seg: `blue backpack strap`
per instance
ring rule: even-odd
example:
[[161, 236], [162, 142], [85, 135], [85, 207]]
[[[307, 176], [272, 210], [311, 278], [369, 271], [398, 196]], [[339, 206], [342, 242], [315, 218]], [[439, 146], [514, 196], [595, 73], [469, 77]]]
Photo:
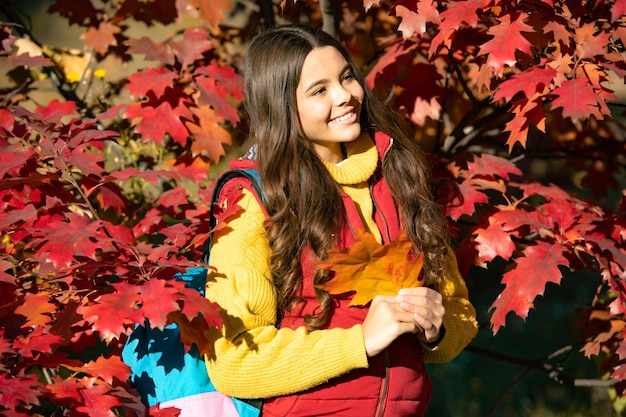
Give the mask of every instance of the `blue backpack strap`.
[[[217, 391], [209, 378], [204, 359], [194, 344], [188, 352], [180, 339], [180, 329], [175, 322], [161, 329], [151, 327], [147, 319], [145, 323], [136, 325], [122, 351], [122, 359], [131, 369], [131, 379], [141, 396], [144, 404], [151, 406], [168, 401], [205, 393]], [[210, 210], [211, 231], [217, 223], [213, 215], [214, 206], [218, 201], [220, 193], [224, 185], [233, 178], [245, 178], [249, 180], [258, 197], [263, 195], [261, 190], [257, 173], [253, 170], [232, 170], [219, 178], [214, 188]], [[195, 289], [204, 295], [208, 269], [201, 267], [194, 267], [175, 275], [176, 280], [185, 281], [187, 287]], [[259, 417], [263, 400], [243, 400], [232, 398], [233, 403], [241, 417]], [[202, 258], [204, 262], [208, 263], [212, 241], [212, 232], [207, 241]]]

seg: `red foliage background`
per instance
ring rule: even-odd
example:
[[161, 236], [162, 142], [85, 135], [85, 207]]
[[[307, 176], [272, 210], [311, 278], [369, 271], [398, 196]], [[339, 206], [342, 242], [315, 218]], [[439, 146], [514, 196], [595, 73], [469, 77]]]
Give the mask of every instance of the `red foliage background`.
[[[243, 48], [260, 24], [308, 19], [315, 25], [332, 21], [315, 0], [280, 3], [260, 1], [243, 26], [233, 25], [230, 0], [55, 1], [47, 11], [81, 28], [84, 50], [77, 53], [48, 46], [35, 38], [9, 3], [1, 4], [0, 47], [11, 85], [3, 89], [0, 122], [0, 410], [7, 416], [56, 413], [94, 416], [145, 413], [118, 355], [132, 325], [147, 319], [159, 327], [177, 321], [187, 325], [201, 311], [206, 320], [195, 329], [219, 324], [216, 307], [172, 279], [174, 273], [197, 263], [208, 231], [207, 206], [214, 176], [245, 145], [245, 124], [240, 117], [242, 82], [239, 70]], [[609, 372], [609, 382], [622, 394], [625, 386], [626, 228], [625, 157], [623, 109], [615, 95], [625, 81], [626, 5], [624, 1], [531, 0], [511, 3], [497, 0], [365, 2], [345, 2], [334, 28], [363, 67], [371, 87], [406, 116], [408, 126], [437, 163], [438, 195], [446, 202], [461, 266], [466, 276], [498, 259], [505, 261], [499, 294], [491, 306], [488, 326], [494, 335], [505, 325], [509, 312], [525, 319], [548, 283], [560, 284], [564, 271], [589, 271], [600, 284], [586, 311], [579, 315], [580, 335], [575, 347], [601, 361], [598, 378]], [[133, 28], [157, 25], [177, 26], [164, 40], [130, 36]], [[138, 63], [140, 68], [115, 80], [103, 74], [101, 67]], [[560, 185], [536, 181], [537, 167], [564, 171]], [[201, 330], [187, 335], [186, 343], [207, 347]], [[38, 93], [52, 88], [52, 97], [40, 103]]]

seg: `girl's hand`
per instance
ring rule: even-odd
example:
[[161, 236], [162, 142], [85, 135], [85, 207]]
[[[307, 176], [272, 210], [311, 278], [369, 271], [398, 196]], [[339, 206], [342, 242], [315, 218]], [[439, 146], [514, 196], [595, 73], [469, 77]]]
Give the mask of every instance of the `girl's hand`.
[[402, 308], [397, 299], [397, 296], [383, 296], [379, 295], [373, 299], [366, 317], [362, 325], [366, 352], [369, 357], [374, 356], [381, 352], [387, 347], [399, 336], [405, 333], [416, 333], [416, 327], [415, 314], [407, 309]]
[[443, 320], [445, 313], [445, 308], [442, 303], [443, 301], [441, 294], [430, 288], [422, 287], [410, 288], [400, 290], [396, 298], [402, 309], [412, 314], [417, 335], [424, 343], [432, 343], [438, 339], [442, 328]]

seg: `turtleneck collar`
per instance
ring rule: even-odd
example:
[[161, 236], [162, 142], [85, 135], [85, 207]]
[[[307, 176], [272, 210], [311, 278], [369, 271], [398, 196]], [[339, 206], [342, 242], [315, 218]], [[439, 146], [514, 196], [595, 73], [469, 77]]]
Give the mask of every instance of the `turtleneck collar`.
[[353, 142], [345, 143], [347, 158], [337, 165], [326, 161], [322, 161], [338, 184], [343, 185], [352, 185], [361, 183], [366, 181], [375, 173], [379, 158], [377, 149], [369, 134], [364, 134]]

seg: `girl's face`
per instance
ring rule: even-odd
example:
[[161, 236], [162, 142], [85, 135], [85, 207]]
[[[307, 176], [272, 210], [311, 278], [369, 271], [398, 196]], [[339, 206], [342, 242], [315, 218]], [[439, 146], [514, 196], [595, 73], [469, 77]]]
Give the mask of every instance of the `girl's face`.
[[332, 46], [324, 46], [312, 50], [307, 56], [303, 64], [301, 76], [296, 91], [296, 103], [300, 124], [306, 137], [313, 142], [313, 150], [321, 159], [335, 163], [340, 162], [343, 158], [341, 143], [353, 141], [359, 137], [361, 132], [360, 119], [361, 108], [364, 97], [364, 91], [362, 87], [354, 77], [348, 63], [340, 52]]

